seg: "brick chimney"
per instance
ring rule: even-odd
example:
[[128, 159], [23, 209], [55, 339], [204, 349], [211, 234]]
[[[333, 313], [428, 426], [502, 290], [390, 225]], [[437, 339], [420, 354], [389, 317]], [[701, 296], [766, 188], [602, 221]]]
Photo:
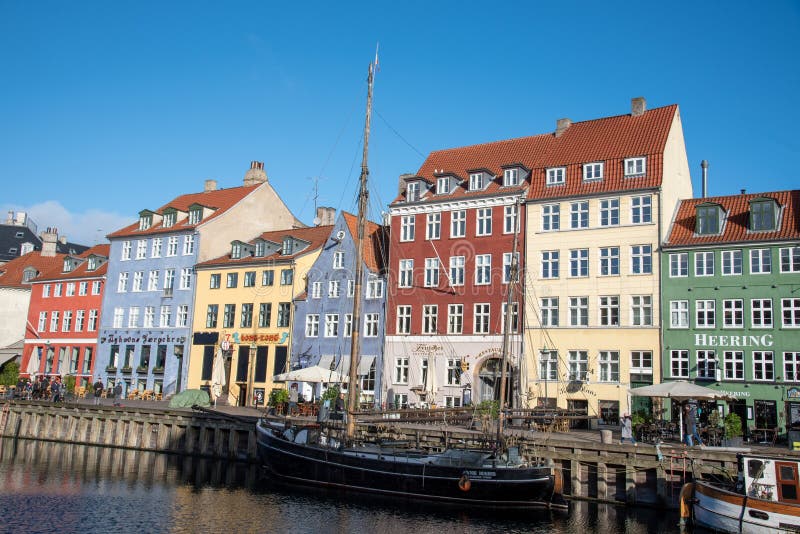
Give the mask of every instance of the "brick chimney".
[[631, 99], [631, 115], [634, 117], [640, 116], [644, 114], [646, 110], [646, 101], [644, 97], [636, 97]]
[[58, 240], [58, 229], [49, 227], [40, 236], [42, 243], [42, 247], [41, 256], [46, 257], [52, 257], [56, 255], [56, 244]]
[[555, 137], [560, 137], [570, 126], [572, 122], [570, 118], [563, 118], [557, 120], [557, 127], [555, 133]]
[[335, 224], [335, 215], [336, 211], [335, 208], [327, 207], [323, 207], [321, 206], [317, 208], [316, 220], [317, 218], [319, 221], [316, 226], [327, 226]]
[[213, 191], [217, 190], [217, 181], [212, 179], [206, 179], [204, 185], [204, 191], [206, 192]]
[[246, 173], [244, 179], [244, 186], [249, 186], [267, 182], [268, 178], [264, 170], [264, 163], [257, 161], [251, 161], [250, 169]]

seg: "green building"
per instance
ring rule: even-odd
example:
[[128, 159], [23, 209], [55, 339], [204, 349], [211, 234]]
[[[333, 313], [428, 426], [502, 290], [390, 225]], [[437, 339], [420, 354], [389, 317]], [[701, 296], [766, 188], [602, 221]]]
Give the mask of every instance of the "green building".
[[[662, 248], [662, 380], [686, 380], [728, 393], [734, 400], [725, 404], [742, 418], [745, 435], [759, 440], [772, 439], [772, 432], [760, 432], [756, 429], [776, 430], [780, 437], [790, 428], [800, 429], [800, 215], [800, 190], [684, 200], [679, 204], [668, 237]], [[701, 421], [717, 406], [701, 405]]]

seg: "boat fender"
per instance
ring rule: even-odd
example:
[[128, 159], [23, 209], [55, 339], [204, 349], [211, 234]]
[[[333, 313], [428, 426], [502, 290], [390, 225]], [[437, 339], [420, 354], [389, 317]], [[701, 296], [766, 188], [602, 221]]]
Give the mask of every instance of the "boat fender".
[[695, 487], [694, 483], [689, 483], [683, 484], [679, 498], [679, 504], [680, 520], [679, 525], [682, 531], [691, 520], [693, 498]]
[[559, 496], [563, 495], [564, 488], [563, 479], [563, 474], [561, 469], [553, 469], [553, 477], [554, 481], [553, 492], [554, 495], [559, 495]]
[[461, 491], [468, 492], [471, 488], [471, 482], [466, 473], [464, 473], [458, 482], [458, 486]]

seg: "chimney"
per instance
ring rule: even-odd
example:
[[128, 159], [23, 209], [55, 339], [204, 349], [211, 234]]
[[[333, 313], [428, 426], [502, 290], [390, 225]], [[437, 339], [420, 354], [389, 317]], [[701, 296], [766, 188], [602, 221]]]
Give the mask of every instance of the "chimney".
[[58, 238], [59, 243], [63, 244], [61, 245], [66, 245], [67, 243], [67, 237], [64, 235], [63, 235]]
[[335, 224], [335, 215], [336, 211], [335, 208], [327, 207], [323, 207], [321, 206], [317, 208], [317, 214], [315, 221], [318, 226], [329, 226]]
[[570, 127], [571, 123], [571, 119], [567, 118], [557, 119], [557, 127], [555, 133], [555, 137], [559, 137]]
[[10, 210], [8, 212], [6, 223], [10, 225], [14, 223], [14, 212]]
[[707, 189], [708, 167], [709, 165], [707, 160], [701, 160], [702, 176], [702, 198], [707, 198]]
[[402, 174], [399, 176], [398, 183], [398, 194], [402, 194], [406, 189], [406, 184], [405, 179], [410, 178], [415, 176], [414, 174], [406, 173], [407, 174]]
[[214, 191], [217, 190], [217, 181], [212, 179], [206, 179], [204, 185], [204, 192]]
[[250, 186], [267, 182], [268, 178], [264, 170], [264, 163], [257, 161], [251, 161], [250, 169], [246, 173], [244, 179], [244, 186]]
[[631, 99], [631, 116], [635, 117], [643, 115], [646, 110], [646, 101], [644, 97], [636, 97]]
[[58, 232], [56, 228], [48, 227], [40, 236], [42, 243], [42, 247], [41, 256], [46, 257], [52, 257], [56, 255], [56, 244], [58, 237]]

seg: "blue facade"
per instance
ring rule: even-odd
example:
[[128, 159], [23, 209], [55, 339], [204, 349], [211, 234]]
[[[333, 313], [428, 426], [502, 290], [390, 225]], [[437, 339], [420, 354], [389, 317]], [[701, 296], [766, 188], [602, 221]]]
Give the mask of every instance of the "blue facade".
[[109, 387], [122, 379], [124, 389], [152, 390], [165, 395], [173, 394], [186, 388], [195, 284], [194, 266], [197, 261], [200, 237], [195, 229], [178, 232], [112, 238], [98, 341], [97, 374]]
[[[344, 374], [348, 374], [351, 339], [348, 331], [350, 327], [353, 307], [353, 297], [351, 293], [354, 286], [356, 246], [350, 227], [355, 227], [355, 218], [349, 214], [341, 213], [337, 219], [330, 237], [308, 274], [305, 299], [295, 301], [291, 362], [296, 368], [320, 365], [326, 368], [333, 368]], [[378, 406], [382, 401], [382, 379], [381, 375], [385, 329], [386, 281], [385, 270], [380, 266], [383, 247], [383, 229], [373, 226], [373, 233], [364, 246], [376, 251], [378, 270], [371, 269], [365, 262], [362, 296], [359, 374], [363, 401], [374, 401]]]

